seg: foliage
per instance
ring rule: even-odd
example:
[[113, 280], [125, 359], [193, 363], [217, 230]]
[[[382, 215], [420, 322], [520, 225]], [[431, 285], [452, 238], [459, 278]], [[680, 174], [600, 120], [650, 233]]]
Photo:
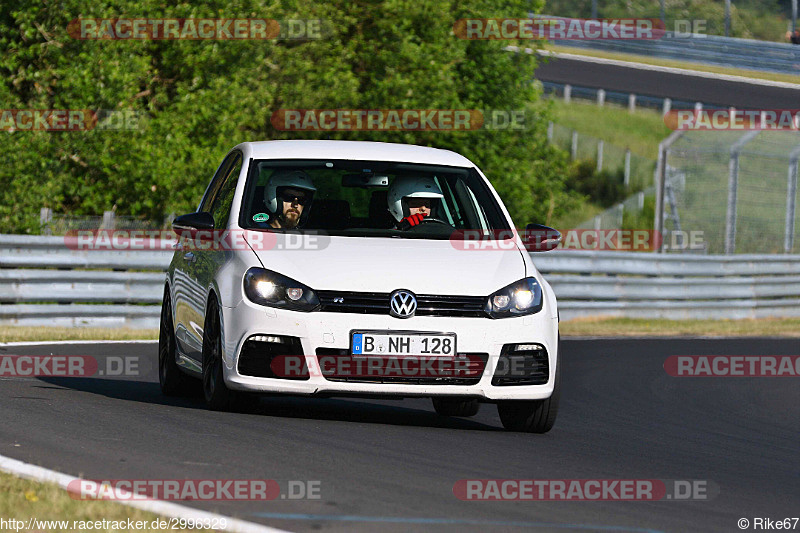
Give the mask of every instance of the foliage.
[[[194, 210], [207, 183], [226, 152], [240, 141], [292, 138], [325, 138], [413, 143], [455, 150], [472, 159], [491, 179], [518, 224], [548, 220], [574, 206], [576, 199], [565, 187], [567, 161], [564, 153], [546, 143], [548, 113], [532, 80], [536, 64], [535, 55], [504, 52], [509, 41], [464, 41], [453, 36], [453, 21], [465, 17], [515, 16], [532, 8], [540, 12], [542, 1], [432, 0], [336, 1], [312, 3], [293, 0], [208, 0], [170, 5], [153, 0], [109, 0], [93, 3], [82, 0], [24, 0], [0, 5], [0, 99], [5, 109], [103, 109], [136, 111], [142, 117], [137, 131], [31, 132], [0, 132], [4, 163], [0, 169], [0, 223], [3, 232], [37, 232], [39, 208], [48, 206], [56, 212], [90, 216], [112, 208], [121, 214], [161, 219], [167, 214]], [[294, 133], [275, 131], [269, 119], [277, 109], [523, 109], [532, 102], [533, 118], [527, 131]], [[180, 18], [201, 17], [299, 19], [325, 19], [333, 30], [321, 40], [219, 41], [185, 40], [77, 40], [67, 34], [67, 24], [75, 18], [149, 17]]]
[[628, 193], [623, 182], [623, 170], [614, 171], [604, 170], [598, 172], [594, 161], [581, 160], [575, 162], [571, 167], [568, 180], [568, 187], [588, 197], [591, 202], [606, 208], [610, 207], [624, 199]]

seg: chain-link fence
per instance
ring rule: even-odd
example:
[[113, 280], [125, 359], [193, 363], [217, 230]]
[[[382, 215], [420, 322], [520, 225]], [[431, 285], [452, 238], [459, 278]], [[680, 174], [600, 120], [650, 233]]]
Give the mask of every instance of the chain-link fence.
[[586, 160], [595, 162], [597, 167], [598, 171], [607, 170], [613, 173], [621, 172], [624, 185], [633, 191], [639, 191], [651, 185], [656, 161], [633, 153], [629, 149], [608, 143], [603, 140], [551, 122], [548, 129], [548, 135], [550, 142], [569, 152], [572, 160]]
[[701, 232], [708, 253], [800, 253], [796, 232], [800, 222], [800, 212], [796, 209], [798, 164], [800, 156], [800, 131], [752, 131], [748, 132], [708, 131], [691, 131], [675, 137], [663, 151], [666, 163], [664, 171], [664, 196], [662, 212], [664, 231]]

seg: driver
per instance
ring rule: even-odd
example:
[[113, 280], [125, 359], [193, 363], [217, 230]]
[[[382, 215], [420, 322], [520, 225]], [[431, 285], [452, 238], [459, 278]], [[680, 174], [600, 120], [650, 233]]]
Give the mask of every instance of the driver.
[[308, 217], [308, 208], [316, 189], [310, 177], [307, 173], [301, 170], [279, 170], [272, 174], [264, 191], [264, 202], [271, 216], [269, 223], [272, 228], [289, 229], [298, 228]]
[[397, 223], [396, 229], [405, 230], [418, 225], [435, 210], [439, 202], [444, 198], [441, 191], [432, 178], [422, 177], [398, 177], [392, 183], [387, 193], [388, 210]]

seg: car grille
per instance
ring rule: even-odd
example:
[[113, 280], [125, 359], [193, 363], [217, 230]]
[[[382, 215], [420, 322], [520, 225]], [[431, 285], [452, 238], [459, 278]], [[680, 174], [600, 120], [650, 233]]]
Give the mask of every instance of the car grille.
[[[320, 310], [326, 312], [334, 312], [364, 314], [389, 314], [390, 308], [390, 293], [374, 293], [339, 291], [317, 291], [321, 306]], [[486, 297], [472, 296], [416, 295], [417, 305], [415, 316], [471, 317], [490, 317], [485, 310]]]
[[[328, 375], [324, 370], [328, 365], [323, 366], [323, 375], [326, 380], [336, 382], [391, 384], [454, 385], [474, 385], [479, 382], [483, 374], [489, 354], [483, 353], [459, 353], [457, 357], [462, 358], [463, 363], [459, 371], [467, 376], [463, 377], [455, 376], [441, 377], [378, 376], [340, 375]], [[348, 364], [354, 360], [348, 349], [317, 348], [316, 352], [317, 356], [332, 356], [337, 358], [337, 366], [341, 360], [342, 365], [338, 368], [353, 368]]]
[[515, 344], [506, 344], [502, 349], [491, 385], [498, 386], [529, 385], [539, 385], [546, 384], [549, 379], [549, 361], [546, 349], [540, 344], [538, 349], [522, 351], [515, 351]]

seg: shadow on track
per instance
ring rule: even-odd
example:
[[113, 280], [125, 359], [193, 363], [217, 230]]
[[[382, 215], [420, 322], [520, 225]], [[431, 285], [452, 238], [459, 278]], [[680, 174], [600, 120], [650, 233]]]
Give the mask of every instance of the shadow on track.
[[[488, 431], [503, 431], [501, 427], [484, 424], [470, 419], [440, 416], [434, 412], [432, 407], [428, 410], [402, 406], [398, 400], [386, 400], [398, 405], [364, 401], [360, 399], [319, 398], [284, 395], [252, 396], [252, 403], [237, 411], [229, 413], [213, 413], [243, 419], [254, 416], [323, 420], [376, 424]], [[187, 397], [168, 397], [163, 395], [157, 383], [140, 381], [89, 378], [41, 377], [42, 382], [72, 390], [105, 396], [111, 399], [147, 403], [187, 409], [206, 411], [199, 380], [193, 394]], [[483, 409], [495, 407], [484, 404]]]

